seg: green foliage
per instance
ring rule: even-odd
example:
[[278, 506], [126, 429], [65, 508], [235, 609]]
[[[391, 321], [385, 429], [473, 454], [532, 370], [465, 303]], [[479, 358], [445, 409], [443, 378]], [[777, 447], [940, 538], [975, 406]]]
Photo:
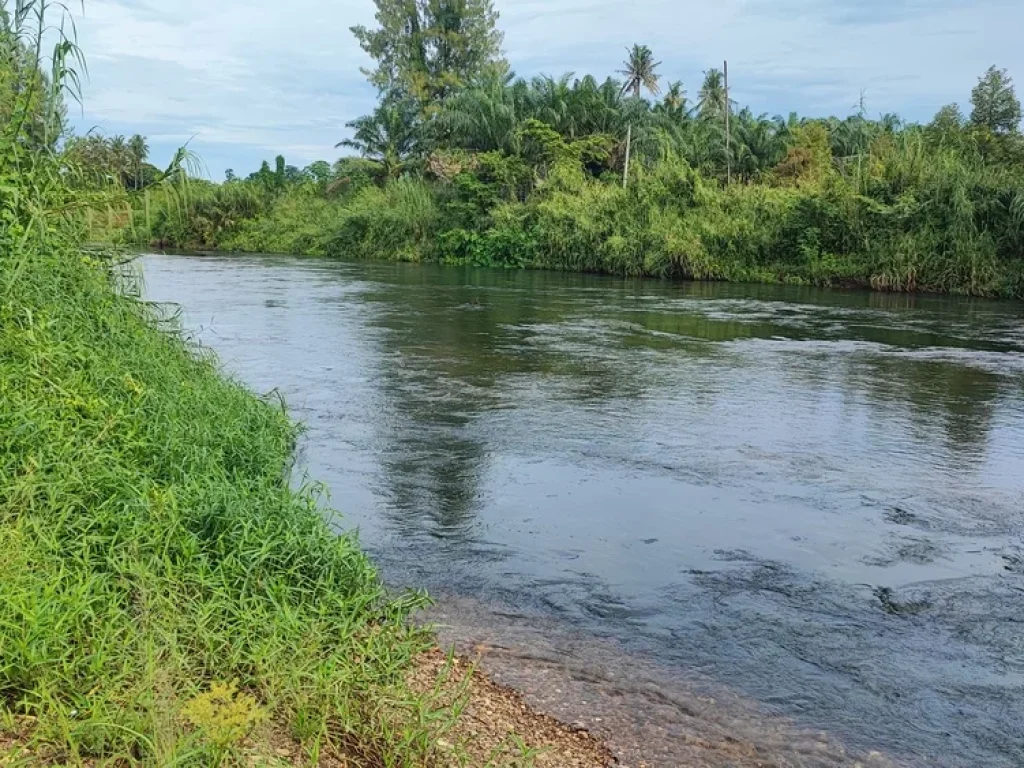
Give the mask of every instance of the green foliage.
[[363, 70], [388, 101], [412, 99], [427, 116], [436, 111], [443, 101], [481, 74], [492, 69], [505, 69], [499, 57], [503, 35], [495, 29], [498, 17], [491, 0], [376, 0], [378, 28], [373, 30], [360, 26], [352, 29], [364, 51], [376, 61], [375, 70]]
[[429, 638], [405, 627], [406, 611], [419, 600], [390, 601], [353, 539], [334, 535], [309, 492], [291, 492], [285, 479], [295, 434], [282, 412], [224, 379], [211, 359], [197, 357], [175, 333], [155, 330], [158, 317], [147, 305], [114, 291], [109, 266], [62, 247], [50, 237], [17, 254], [6, 250], [0, 274], [6, 288], [0, 302], [0, 560], [19, 568], [0, 579], [0, 701], [38, 719], [37, 743], [81, 760], [131, 754], [146, 764], [163, 765], [197, 745], [173, 717], [177, 700], [194, 696], [211, 680], [238, 679], [278, 721], [287, 723], [311, 710], [323, 713], [325, 726], [313, 740], [356, 740], [402, 765], [419, 765], [422, 758], [384, 740], [380, 734], [408, 727], [401, 670]]
[[355, 131], [353, 137], [342, 141], [336, 146], [356, 149], [365, 158], [377, 166], [377, 175], [382, 180], [393, 180], [409, 167], [410, 159], [418, 150], [419, 128], [414, 106], [409, 100], [384, 102], [371, 115], [359, 118], [347, 125]]
[[[744, 154], [737, 155], [737, 173], [744, 183], [726, 186], [694, 167], [668, 143], [657, 160], [640, 163], [628, 192], [621, 189], [617, 176], [604, 177], [614, 169], [616, 142], [597, 133], [574, 141], [536, 118], [525, 119], [516, 141], [518, 153], [450, 151], [430, 158], [432, 180], [404, 177], [381, 187], [372, 183], [332, 199], [300, 187], [266, 202], [258, 214], [228, 229], [219, 247], [364, 258], [387, 258], [489, 266], [546, 268], [682, 278], [797, 282], [824, 285], [857, 285], [884, 290], [922, 290], [989, 295], [1021, 296], [1024, 255], [1024, 191], [1017, 168], [996, 166], [969, 138], [956, 142], [937, 137], [932, 127], [892, 132], [884, 127], [868, 129], [869, 140], [835, 136], [841, 125], [817, 120], [785, 127], [785, 143], [760, 142], [762, 160], [745, 165]], [[839, 158], [835, 147], [856, 152]], [[202, 215], [190, 219], [195, 229], [204, 219]]]
[[[539, 76], [525, 81], [499, 69], [481, 68], [435, 99], [430, 117], [400, 84], [399, 59], [416, 34], [410, 31], [442, 6], [420, 0], [413, 4], [388, 3], [378, 42], [390, 40], [377, 74], [387, 71], [385, 99], [373, 114], [351, 123], [356, 135], [342, 145], [359, 150], [362, 158], [343, 158], [335, 166], [282, 179], [267, 166], [246, 183], [252, 196], [236, 198], [224, 188], [201, 188], [184, 207], [161, 206], [149, 234], [164, 244], [489, 266], [548, 268], [697, 279], [774, 281], [1011, 296], [1022, 295], [1024, 140], [1016, 129], [1019, 108], [1006, 72], [989, 69], [974, 92], [972, 121], [966, 121], [956, 105], [945, 106], [928, 126], [905, 125], [893, 114], [870, 120], [863, 105], [847, 118], [767, 117], [727, 103], [723, 72], [709, 69], [692, 109], [681, 83], [671, 83], [663, 101], [652, 105], [638, 96], [659, 91], [658, 64], [649, 47], [634, 45], [623, 70], [625, 80]], [[628, 193], [621, 190], [627, 155], [632, 161]]]
[[49, 74], [38, 64], [36, 42], [33, 37], [21, 34], [28, 16], [34, 9], [30, 4], [18, 3], [12, 15], [5, 2], [0, 6], [0, 123], [22, 143], [30, 149], [53, 151], [58, 141], [66, 131], [66, 111], [64, 95], [69, 94], [74, 98], [78, 97], [78, 78], [74, 70], [69, 70], [67, 78], [61, 77], [68, 59], [79, 60], [76, 47], [58, 30], [58, 40], [51, 60], [53, 65]]
[[642, 45], [634, 45], [631, 49], [627, 49], [628, 56], [621, 73], [625, 78], [622, 88], [622, 93], [631, 92], [635, 98], [639, 99], [641, 95], [641, 90], [645, 89], [656, 96], [660, 93], [659, 78], [657, 68], [661, 63], [655, 62], [653, 53], [649, 47]]
[[971, 123], [997, 134], [1018, 133], [1022, 117], [1021, 104], [1014, 91], [1012, 81], [1005, 69], [998, 69], [993, 65], [979, 81], [971, 95], [972, 108]]
[[213, 683], [208, 691], [197, 694], [182, 707], [182, 714], [203, 736], [215, 750], [218, 765], [230, 748], [238, 745], [257, 726], [267, 720], [267, 716], [254, 697], [238, 691], [237, 680], [230, 683]]

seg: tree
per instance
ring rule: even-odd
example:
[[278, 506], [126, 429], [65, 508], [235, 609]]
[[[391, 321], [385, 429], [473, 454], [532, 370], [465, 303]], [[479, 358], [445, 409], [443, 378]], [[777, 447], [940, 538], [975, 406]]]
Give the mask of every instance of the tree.
[[474, 86], [461, 92], [446, 102], [433, 127], [443, 134], [449, 147], [461, 148], [479, 152], [501, 151], [513, 154], [518, 150], [519, 129], [523, 121], [532, 114], [533, 99], [529, 84], [522, 80], [511, 83], [511, 75], [484, 78]]
[[832, 148], [828, 128], [824, 121], [815, 120], [806, 122], [792, 129], [790, 137], [792, 143], [785, 157], [772, 171], [778, 182], [789, 184], [820, 184], [831, 171], [833, 164]]
[[628, 57], [624, 64], [624, 69], [619, 71], [625, 78], [622, 88], [622, 94], [632, 91], [634, 97], [640, 99], [642, 89], [647, 89], [651, 94], [656, 96], [660, 93], [659, 76], [656, 71], [661, 62], [654, 62], [654, 57], [650, 48], [644, 45], [634, 45], [632, 49], [627, 49]]
[[960, 106], [956, 103], [951, 103], [941, 107], [932, 120], [930, 127], [943, 130], [950, 129], [959, 129], [963, 127], [964, 123], [964, 118]]
[[688, 104], [687, 93], [681, 81], [675, 81], [670, 84], [662, 102], [658, 107], [660, 112], [673, 119], [681, 119], [687, 117], [689, 110], [687, 104]]
[[732, 103], [728, 96], [728, 92], [725, 74], [720, 70], [713, 68], [705, 72], [705, 77], [699, 94], [698, 109], [700, 119], [707, 124], [717, 126], [720, 122], [721, 128], [715, 127], [715, 132], [721, 131], [724, 140], [721, 154], [724, 158], [727, 182], [731, 174], [731, 151], [732, 133], [730, 125], [730, 119]]
[[725, 113], [727, 108], [726, 99], [727, 101], [723, 72], [714, 68], [707, 71], [700, 91], [698, 105], [701, 117], [710, 119], [721, 118]]
[[356, 149], [363, 157], [376, 163], [385, 179], [395, 178], [404, 170], [410, 157], [417, 150], [418, 134], [413, 105], [408, 101], [399, 103], [383, 103], [370, 115], [359, 118], [347, 124], [354, 129], [353, 137], [340, 142], [335, 146]]
[[873, 142], [885, 128], [883, 124], [871, 121], [865, 117], [861, 111], [840, 121], [832, 117], [828, 122], [832, 152], [838, 160], [846, 161], [859, 160], [868, 153]]
[[[641, 89], [645, 88], [654, 96], [660, 94], [659, 77], [656, 71], [661, 62], [654, 62], [654, 57], [650, 48], [644, 45], [634, 45], [632, 49], [627, 49], [628, 57], [620, 73], [626, 77], [621, 90], [622, 95], [632, 90], [634, 98], [638, 100], [641, 98]], [[624, 167], [623, 182], [624, 187], [628, 185], [630, 156], [632, 148], [632, 122], [627, 129], [626, 154]]]
[[131, 155], [127, 141], [123, 135], [117, 135], [109, 139], [111, 169], [116, 178], [126, 187], [129, 176], [132, 165]]
[[963, 141], [965, 119], [958, 104], [952, 103], [941, 107], [927, 127], [927, 135], [936, 143], [955, 146], [959, 146]]
[[376, 18], [379, 28], [372, 30], [362, 26], [351, 28], [361, 46], [376, 62], [376, 68], [362, 71], [388, 100], [411, 98], [417, 102], [424, 114], [433, 114], [444, 100], [490, 69], [503, 69], [508, 67], [500, 57], [503, 36], [496, 28], [498, 13], [494, 10], [492, 0], [375, 0], [377, 8]]
[[319, 160], [312, 163], [304, 169], [303, 174], [314, 181], [318, 185], [324, 186], [330, 181], [332, 174], [330, 164], [323, 160]]
[[265, 188], [263, 189], [270, 190], [274, 186], [275, 174], [271, 169], [268, 161], [263, 160], [259, 170], [249, 175], [247, 180]]
[[786, 153], [786, 142], [779, 132], [777, 123], [764, 115], [754, 116], [749, 109], [744, 109], [736, 116], [735, 127], [735, 141], [732, 146], [733, 156], [733, 166], [741, 180], [748, 183], [755, 180], [780, 162]]
[[127, 147], [131, 162], [134, 175], [134, 188], [139, 189], [142, 185], [142, 173], [143, 165], [149, 157], [149, 147], [145, 138], [139, 134], [134, 134], [128, 142]]
[[1018, 131], [1022, 116], [1021, 105], [1015, 93], [1012, 80], [1005, 69], [998, 69], [993, 65], [986, 72], [972, 91], [971, 100], [972, 106], [971, 123], [978, 127], [986, 128], [995, 134], [1003, 134], [1014, 133]]
[[274, 181], [273, 182], [274, 187], [279, 190], [283, 188], [286, 180], [286, 162], [283, 155], [278, 155], [275, 159]]

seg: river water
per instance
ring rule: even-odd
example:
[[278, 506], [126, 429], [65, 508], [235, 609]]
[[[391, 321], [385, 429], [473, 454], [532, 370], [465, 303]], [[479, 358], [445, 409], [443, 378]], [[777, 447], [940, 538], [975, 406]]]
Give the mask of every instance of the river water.
[[1024, 304], [767, 286], [629, 281], [592, 276], [243, 256], [151, 256], [143, 259], [148, 299], [181, 304], [185, 327], [217, 351], [228, 369], [258, 391], [279, 390], [308, 429], [298, 458], [310, 477], [328, 484], [342, 527], [355, 527], [390, 584], [424, 586], [442, 597], [437, 617], [451, 636], [494, 656], [496, 670], [565, 717], [599, 729], [629, 709], [632, 723], [607, 726], [622, 755], [638, 764], [676, 766], [712, 741], [707, 764], [837, 764], [876, 757], [907, 765], [1024, 766]]

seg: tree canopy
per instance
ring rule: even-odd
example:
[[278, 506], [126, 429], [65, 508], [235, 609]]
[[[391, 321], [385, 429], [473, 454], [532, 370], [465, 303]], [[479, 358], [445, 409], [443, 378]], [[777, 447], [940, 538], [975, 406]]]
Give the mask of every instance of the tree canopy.
[[487, 71], [504, 69], [507, 65], [501, 58], [502, 34], [497, 29], [498, 14], [490, 0], [375, 0], [377, 29], [360, 26], [351, 28], [363, 50], [376, 61], [375, 69], [362, 70], [387, 100], [410, 98], [418, 103], [425, 114], [433, 113], [444, 100]]
[[649, 47], [642, 45], [634, 45], [632, 49], [628, 49], [628, 57], [624, 64], [624, 69], [620, 71], [625, 80], [622, 86], [622, 93], [631, 92], [635, 98], [640, 98], [642, 89], [646, 89], [653, 95], [657, 96], [660, 92], [659, 77], [657, 70], [661, 63], [655, 61], [653, 53]]
[[1005, 69], [998, 69], [993, 65], [986, 72], [972, 91], [971, 100], [973, 108], [970, 121], [975, 125], [986, 128], [996, 134], [1005, 134], [1018, 132], [1022, 117], [1021, 104], [1014, 91], [1012, 80]]

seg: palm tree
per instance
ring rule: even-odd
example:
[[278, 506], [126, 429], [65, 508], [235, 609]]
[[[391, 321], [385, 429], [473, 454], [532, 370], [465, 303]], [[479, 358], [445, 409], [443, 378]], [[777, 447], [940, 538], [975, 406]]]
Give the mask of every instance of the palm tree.
[[127, 186], [125, 181], [127, 174], [127, 170], [130, 166], [130, 161], [127, 143], [123, 135], [117, 135], [109, 139], [108, 144], [110, 156], [110, 172], [117, 178], [119, 182]]
[[646, 88], [653, 95], [660, 94], [659, 77], [655, 69], [662, 63], [654, 61], [653, 53], [649, 47], [635, 44], [632, 49], [627, 49], [628, 57], [624, 64], [624, 69], [619, 72], [626, 77], [622, 89], [622, 93], [632, 91], [635, 98], [640, 98], [642, 88]]
[[734, 124], [735, 142], [732, 147], [733, 168], [737, 171], [741, 180], [749, 183], [779, 163], [785, 154], [786, 148], [785, 138], [779, 134], [779, 125], [763, 114], [755, 117], [748, 109], [744, 109], [737, 116]]
[[508, 76], [480, 81], [450, 98], [429, 128], [435, 141], [443, 135], [443, 146], [454, 146], [478, 152], [498, 150], [516, 155], [521, 149], [521, 130], [526, 121], [534, 119], [548, 126], [569, 142], [598, 134], [619, 136], [638, 106], [624, 104], [621, 93], [621, 83], [612, 79], [600, 84], [590, 75], [574, 81], [570, 73], [561, 77], [538, 76], [528, 80], [512, 80]]
[[[619, 72], [626, 77], [620, 93], [632, 91], [635, 99], [639, 100], [641, 96], [641, 89], [645, 88], [654, 96], [660, 94], [659, 77], [656, 70], [660, 63], [654, 61], [653, 53], [649, 47], [635, 44], [632, 49], [627, 49], [628, 57], [624, 64], [625, 68]], [[632, 123], [630, 123], [627, 132], [627, 140], [626, 155], [623, 182], [624, 187], [628, 186], [629, 165], [632, 140]]]
[[135, 189], [138, 190], [141, 186], [141, 179], [142, 167], [149, 155], [149, 147], [146, 141], [146, 138], [139, 134], [134, 134], [128, 142], [127, 148], [130, 153], [135, 174]]
[[714, 118], [724, 115], [727, 107], [723, 72], [714, 68], [705, 72], [705, 78], [700, 91], [700, 98], [698, 102], [701, 117]]
[[410, 103], [386, 103], [381, 105], [370, 115], [358, 118], [346, 125], [354, 130], [353, 138], [340, 141], [336, 146], [357, 149], [363, 157], [373, 161], [378, 165], [385, 179], [397, 178], [406, 166], [409, 158], [417, 148], [418, 133], [415, 117], [415, 107]]
[[686, 92], [681, 81], [675, 81], [669, 85], [661, 106], [663, 111], [673, 118], [677, 118], [685, 116], [688, 111], [687, 106], [688, 101]]
[[[503, 75], [487, 80], [483, 80], [453, 96], [445, 102], [435, 121], [430, 126], [431, 134], [430, 138], [437, 143], [478, 152], [497, 151], [515, 153], [519, 127], [526, 117], [530, 99], [528, 83], [521, 80], [513, 82], [511, 76]], [[443, 142], [437, 142], [438, 135], [445, 137]]]
[[731, 166], [732, 154], [731, 150], [732, 132], [730, 125], [730, 117], [733, 104], [729, 98], [728, 91], [727, 74], [720, 70], [713, 68], [705, 72], [705, 77], [700, 92], [700, 98], [698, 102], [699, 115], [702, 120], [713, 123], [721, 122], [725, 143], [724, 159], [725, 158], [727, 183], [731, 175]]
[[564, 136], [574, 136], [571, 110], [572, 90], [570, 83], [574, 74], [570, 72], [556, 79], [548, 76], [540, 76], [533, 78], [530, 84], [529, 97], [531, 116], [550, 126]]

